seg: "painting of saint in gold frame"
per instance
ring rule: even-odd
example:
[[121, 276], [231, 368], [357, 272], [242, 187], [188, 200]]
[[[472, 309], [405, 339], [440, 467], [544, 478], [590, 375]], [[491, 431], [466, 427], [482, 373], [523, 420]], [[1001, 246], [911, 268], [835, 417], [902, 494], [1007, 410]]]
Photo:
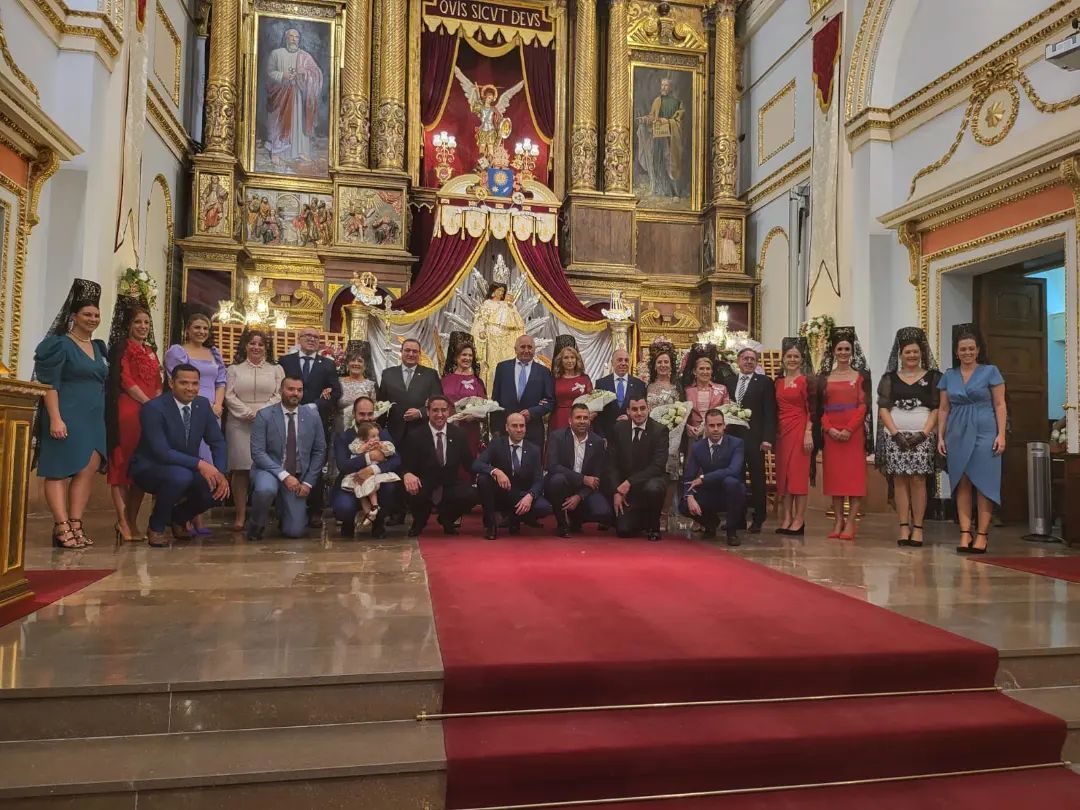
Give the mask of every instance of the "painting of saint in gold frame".
[[636, 63], [632, 65], [633, 87], [633, 188], [641, 207], [668, 210], [684, 210], [697, 208], [700, 204], [700, 168], [697, 156], [698, 130], [700, 113], [698, 99], [699, 78], [696, 71]]
[[[298, 177], [327, 177], [333, 142], [331, 112], [336, 92], [335, 45], [336, 19], [315, 19], [258, 14], [256, 18], [254, 66], [248, 101], [254, 128], [249, 137], [249, 165], [253, 172]], [[313, 13], [327, 13], [330, 9], [312, 5]]]

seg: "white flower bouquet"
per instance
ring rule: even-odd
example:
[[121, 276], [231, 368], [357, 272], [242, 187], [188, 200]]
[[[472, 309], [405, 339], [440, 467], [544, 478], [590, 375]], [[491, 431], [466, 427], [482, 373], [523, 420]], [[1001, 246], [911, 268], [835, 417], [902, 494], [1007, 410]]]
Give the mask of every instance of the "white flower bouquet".
[[[392, 401], [384, 400], [375, 403], [373, 419], [375, 421], [380, 419], [389, 412], [393, 405]], [[345, 429], [350, 429], [355, 427], [354, 409], [352, 405], [347, 405], [343, 410], [343, 422]]]
[[749, 427], [749, 423], [752, 413], [750, 409], [744, 408], [740, 408], [737, 403], [729, 402], [720, 407], [720, 411], [724, 413], [726, 425], [736, 425], [744, 427]]
[[475, 396], [461, 398], [455, 405], [455, 413], [449, 417], [448, 422], [458, 422], [468, 417], [483, 418], [494, 412], [503, 410], [502, 406], [497, 402], [493, 400]]
[[589, 393], [576, 397], [572, 404], [583, 404], [587, 406], [591, 413], [600, 413], [605, 407], [616, 399], [615, 393], [607, 390], [596, 389]]
[[650, 418], [665, 426], [669, 431], [669, 456], [677, 455], [688, 418], [692, 410], [692, 404], [688, 402], [675, 402], [654, 407], [650, 412]]

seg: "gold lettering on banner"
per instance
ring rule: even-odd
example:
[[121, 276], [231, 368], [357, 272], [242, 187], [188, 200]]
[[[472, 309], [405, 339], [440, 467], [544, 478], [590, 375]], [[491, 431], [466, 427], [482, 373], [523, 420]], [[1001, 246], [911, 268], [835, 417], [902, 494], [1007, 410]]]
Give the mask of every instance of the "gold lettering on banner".
[[473, 0], [427, 0], [423, 12], [426, 18], [436, 17], [467, 22], [476, 22], [539, 31], [552, 31], [552, 22], [545, 10]]

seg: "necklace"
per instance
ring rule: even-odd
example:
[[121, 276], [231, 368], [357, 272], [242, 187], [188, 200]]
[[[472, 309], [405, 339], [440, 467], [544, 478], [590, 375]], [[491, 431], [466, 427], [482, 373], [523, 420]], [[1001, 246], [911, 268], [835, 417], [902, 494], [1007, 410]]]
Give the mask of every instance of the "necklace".
[[69, 336], [76, 340], [77, 340], [83, 343], [88, 344], [92, 342], [92, 338], [84, 338], [80, 336], [73, 332], [68, 332]]

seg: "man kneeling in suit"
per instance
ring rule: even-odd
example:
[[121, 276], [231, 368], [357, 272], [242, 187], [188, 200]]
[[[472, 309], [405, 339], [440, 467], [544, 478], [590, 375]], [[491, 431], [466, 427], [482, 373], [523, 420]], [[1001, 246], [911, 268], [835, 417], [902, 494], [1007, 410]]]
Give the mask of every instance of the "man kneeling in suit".
[[744, 525], [746, 497], [746, 488], [744, 476], [744, 445], [741, 439], [725, 435], [725, 417], [719, 409], [710, 409], [705, 416], [705, 437], [694, 443], [686, 461], [681, 511], [698, 519], [705, 529], [704, 538], [715, 538], [720, 511], [726, 510], [727, 545], [734, 546], [741, 544], [736, 530]]
[[472, 465], [478, 475], [477, 486], [483, 510], [486, 538], [493, 541], [497, 536], [497, 512], [510, 512], [508, 527], [511, 535], [519, 533], [521, 520], [535, 521], [552, 514], [551, 505], [542, 496], [544, 477], [539, 446], [525, 440], [526, 420], [519, 412], [508, 414], [505, 421], [506, 435], [493, 439]]
[[[149, 545], [160, 548], [170, 544], [163, 534], [167, 524], [171, 524], [173, 537], [188, 540], [187, 523], [227, 497], [230, 488], [224, 472], [227, 468], [226, 445], [222, 432], [208, 400], [198, 395], [201, 374], [195, 366], [185, 363], [174, 367], [170, 381], [170, 390], [144, 404], [140, 412], [141, 438], [129, 466], [131, 480], [141, 490], [157, 496], [150, 516], [147, 537]], [[199, 449], [203, 440], [209, 445], [214, 464], [199, 459]]]
[[[360, 448], [360, 454], [355, 454], [349, 449], [356, 437], [356, 427], [345, 430], [335, 438], [333, 449], [338, 475], [333, 488], [332, 507], [336, 519], [341, 521], [341, 536], [352, 537], [355, 529], [355, 518], [360, 508], [359, 500], [352, 491], [341, 489], [341, 482], [347, 474], [354, 474], [361, 478], [380, 473], [399, 473], [401, 466], [401, 455], [399, 451], [387, 459], [381, 451], [381, 442], [393, 442], [391, 435], [387, 429], [380, 430], [378, 440], [373, 439]], [[387, 482], [380, 485], [377, 491], [380, 509], [372, 525], [371, 539], [381, 539], [386, 537], [385, 523], [387, 514], [399, 511], [401, 498], [399, 482]], [[375, 421], [375, 403], [370, 397], [360, 396], [353, 402], [354, 425]]]
[[614, 519], [609, 499], [600, 491], [601, 479], [607, 465], [607, 452], [603, 438], [591, 431], [592, 416], [587, 405], [578, 404], [571, 407], [570, 427], [553, 431], [549, 434], [547, 459], [548, 475], [545, 487], [545, 495], [555, 508], [559, 537], [570, 537], [571, 530], [580, 531], [582, 524], [588, 520], [603, 525], [611, 524]]
[[608, 484], [614, 487], [613, 506], [616, 517], [616, 529], [618, 537], [632, 537], [644, 529], [649, 541], [659, 541], [661, 537], [659, 525], [667, 489], [666, 467], [669, 447], [669, 430], [658, 422], [649, 418], [649, 407], [644, 395], [628, 394], [627, 421], [617, 421], [608, 438]]
[[287, 376], [281, 383], [281, 403], [262, 408], [257, 414], [251, 432], [252, 481], [252, 500], [247, 529], [247, 537], [252, 540], [260, 540], [264, 533], [271, 503], [276, 500], [283, 534], [287, 537], [296, 538], [306, 536], [308, 527], [308, 499], [316, 485], [321, 486], [320, 478], [326, 455], [326, 443], [322, 420], [315, 404], [300, 405], [304, 395], [304, 380]]

